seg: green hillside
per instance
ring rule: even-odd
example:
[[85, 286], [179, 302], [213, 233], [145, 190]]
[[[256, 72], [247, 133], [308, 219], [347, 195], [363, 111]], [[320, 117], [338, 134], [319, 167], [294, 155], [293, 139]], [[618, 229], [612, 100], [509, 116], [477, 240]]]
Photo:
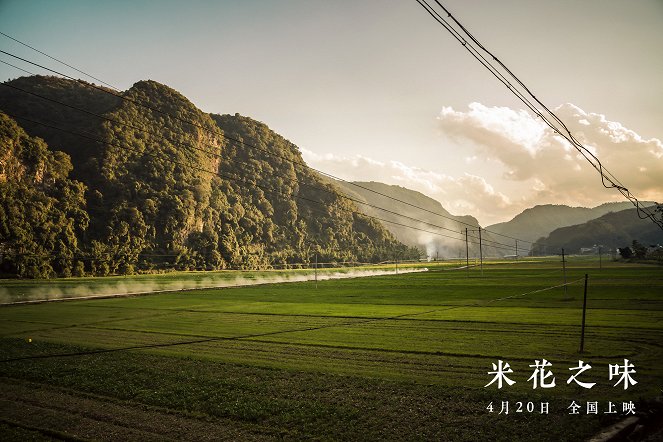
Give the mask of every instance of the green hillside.
[[630, 202], [618, 202], [614, 203], [606, 203], [593, 208], [577, 207], [572, 207], [564, 205], [538, 205], [525, 210], [508, 222], [495, 224], [487, 227], [489, 231], [520, 238], [530, 241], [535, 241], [542, 237], [548, 236], [553, 230], [563, 227], [585, 223], [590, 220], [595, 219], [610, 212], [616, 212], [633, 207]]
[[[15, 231], [5, 229], [1, 242], [3, 272], [10, 275], [49, 277], [73, 272], [99, 275], [132, 273], [138, 270], [248, 268], [307, 264], [317, 252], [321, 261], [382, 261], [398, 255], [409, 257], [415, 256], [377, 222], [365, 216], [334, 187], [298, 163], [303, 163], [298, 148], [264, 125], [247, 117], [206, 114], [173, 89], [152, 81], [141, 81], [116, 96], [89, 84], [50, 77], [35, 76], [15, 79], [0, 89], [0, 109], [15, 118], [3, 117], [8, 139], [16, 137], [40, 144], [44, 150], [71, 164], [70, 173], [79, 191], [76, 207], [89, 222], [67, 231], [76, 253], [69, 253], [68, 269], [34, 263], [29, 270], [20, 262], [29, 246], [22, 244]], [[4, 193], [16, 192], [20, 176], [5, 167]], [[13, 144], [3, 140], [0, 153], [4, 158], [12, 155]], [[33, 194], [22, 192], [15, 197], [31, 205]], [[41, 214], [46, 221], [60, 226], [66, 221]], [[60, 245], [44, 243], [43, 255], [51, 253]], [[3, 196], [2, 206], [9, 209], [12, 199]], [[226, 139], [224, 132], [243, 143]], [[14, 159], [28, 168], [25, 159]], [[41, 137], [45, 144], [30, 137]]]
[[601, 245], [604, 251], [613, 250], [617, 248], [630, 246], [634, 240], [646, 245], [663, 244], [663, 231], [648, 219], [640, 219], [635, 208], [607, 214], [582, 224], [555, 229], [547, 238], [542, 238], [534, 244], [533, 250], [541, 250], [545, 247], [551, 252], [563, 249], [569, 253], [579, 253], [582, 248], [591, 248], [595, 245]]

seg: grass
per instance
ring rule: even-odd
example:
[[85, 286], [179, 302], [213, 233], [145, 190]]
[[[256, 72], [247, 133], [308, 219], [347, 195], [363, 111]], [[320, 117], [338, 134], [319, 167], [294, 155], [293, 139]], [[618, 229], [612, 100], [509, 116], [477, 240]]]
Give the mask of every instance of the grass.
[[[357, 272], [366, 272], [395, 271], [394, 265], [364, 265], [360, 267], [331, 267], [327, 264], [321, 264], [318, 269], [263, 270], [249, 271], [193, 271], [189, 272], [175, 271], [159, 274], [145, 274], [103, 277], [78, 277], [43, 280], [30, 280], [10, 279], [0, 280], [0, 304], [75, 297], [95, 296], [162, 291], [172, 291], [245, 285], [263, 282], [294, 282], [301, 280], [314, 279], [316, 274], [320, 279]], [[408, 264], [408, 268], [424, 266], [419, 264]]]
[[[165, 408], [176, 413], [192, 413], [199, 419], [227, 419], [234, 427], [250, 426], [251, 434], [272, 438], [353, 440], [401, 439], [414, 440], [577, 440], [624, 415], [567, 415], [570, 401], [633, 402], [641, 410], [663, 387], [663, 273], [660, 267], [614, 263], [571, 258], [566, 276], [569, 286], [540, 290], [562, 284], [563, 276], [557, 259], [491, 262], [482, 269], [458, 270], [451, 264], [428, 263], [429, 272], [347, 279], [310, 282], [171, 292], [155, 295], [0, 307], [0, 346], [5, 359], [32, 358], [0, 363], [0, 377], [70, 390], [73, 395], [92, 393], [100, 397]], [[550, 414], [522, 413], [505, 416], [485, 410], [491, 401], [497, 406], [503, 401], [550, 402]], [[608, 366], [626, 360], [635, 364], [637, 384], [624, 391], [608, 379]], [[557, 385], [551, 389], [532, 390], [530, 365], [544, 358], [551, 362]], [[487, 373], [498, 359], [510, 362], [516, 384], [508, 388], [483, 387], [493, 378]], [[66, 293], [66, 284], [76, 285], [79, 280], [14, 282], [5, 288], [15, 300], [20, 290], [38, 293], [54, 284]], [[587, 328], [584, 354], [578, 354], [584, 274], [589, 273]], [[597, 383], [590, 391], [565, 382], [580, 358], [593, 366], [582, 380]], [[87, 284], [102, 286], [109, 282], [102, 278], [82, 280]], [[172, 286], [179, 275], [161, 275]], [[150, 285], [167, 284], [150, 274]], [[102, 350], [111, 352], [49, 357]], [[179, 274], [185, 280], [206, 275]], [[222, 273], [228, 281], [236, 276]]]

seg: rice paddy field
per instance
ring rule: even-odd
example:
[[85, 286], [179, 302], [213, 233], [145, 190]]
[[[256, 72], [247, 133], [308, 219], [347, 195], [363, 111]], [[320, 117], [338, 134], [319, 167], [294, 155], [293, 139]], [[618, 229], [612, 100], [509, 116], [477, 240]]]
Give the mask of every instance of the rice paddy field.
[[[50, 297], [71, 297], [127, 291], [175, 290], [145, 295], [0, 306], [0, 440], [462, 440], [583, 440], [633, 413], [652, 413], [663, 388], [663, 268], [572, 256], [567, 264], [566, 282], [559, 258], [485, 262], [483, 270], [447, 262], [401, 265], [397, 274], [387, 268], [361, 269], [376, 276], [322, 280], [339, 270], [320, 270], [318, 281], [294, 281], [311, 277], [311, 271], [188, 273], [117, 278], [90, 278], [49, 281], [1, 280], [0, 296], [5, 303]], [[584, 352], [579, 353], [585, 273], [588, 281]], [[492, 382], [499, 361], [509, 364], [511, 385]], [[239, 279], [261, 284], [237, 287], [201, 288]], [[578, 381], [596, 384], [589, 389], [567, 380], [576, 373]], [[550, 363], [537, 375], [535, 361]], [[579, 360], [592, 367], [579, 374]], [[406, 268], [426, 271], [406, 273]]]

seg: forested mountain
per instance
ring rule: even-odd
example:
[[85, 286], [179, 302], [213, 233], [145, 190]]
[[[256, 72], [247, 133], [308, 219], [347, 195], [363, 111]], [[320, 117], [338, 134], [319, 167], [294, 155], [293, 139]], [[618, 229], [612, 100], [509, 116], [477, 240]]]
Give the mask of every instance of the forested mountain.
[[490, 231], [530, 241], [535, 241], [542, 237], [546, 237], [554, 230], [562, 227], [581, 224], [611, 212], [617, 212], [634, 206], [629, 202], [617, 202], [615, 203], [606, 203], [593, 208], [577, 207], [572, 207], [564, 205], [539, 205], [525, 210], [508, 222], [495, 224], [487, 227]]
[[[75, 273], [110, 274], [157, 268], [202, 269], [264, 267], [308, 263], [316, 251], [321, 261], [381, 261], [397, 256], [413, 257], [416, 253], [400, 243], [376, 221], [360, 213], [355, 205], [340, 196], [336, 187], [305, 168], [298, 148], [259, 122], [237, 115], [207, 115], [176, 91], [153, 81], [142, 81], [116, 96], [107, 90], [90, 84], [51, 77], [23, 77], [6, 83], [0, 89], [0, 110], [4, 112], [0, 156], [2, 160], [1, 209], [15, 217], [4, 217], [0, 240], [3, 272], [20, 276], [45, 277]], [[23, 231], [33, 229], [32, 236], [44, 234], [41, 224], [63, 229], [62, 240], [36, 241]], [[22, 213], [21, 204], [34, 209], [28, 214], [37, 221]], [[36, 204], [46, 198], [52, 198], [50, 206]], [[34, 192], [24, 190], [33, 182]]]
[[611, 212], [600, 217], [581, 224], [559, 228], [550, 233], [546, 238], [542, 238], [534, 244], [533, 250], [537, 251], [545, 248], [550, 252], [554, 253], [564, 248], [567, 253], [579, 253], [581, 248], [590, 248], [601, 245], [604, 251], [613, 250], [619, 247], [629, 247], [635, 239], [645, 245], [663, 244], [663, 231], [649, 219], [639, 219], [635, 208], [615, 212]]
[[[437, 201], [419, 192], [396, 185], [390, 185], [378, 182], [362, 182], [348, 183], [338, 182], [338, 184], [349, 197], [368, 204], [358, 204], [359, 207], [367, 213], [385, 220], [384, 224], [398, 240], [410, 246], [418, 247], [430, 259], [438, 259], [466, 257], [465, 229], [468, 229], [469, 257], [479, 256], [478, 222], [473, 216], [456, 216], [451, 214]], [[498, 256], [514, 254], [515, 251], [503, 246], [504, 240], [483, 231], [482, 236], [484, 256]], [[389, 212], [371, 207], [375, 206], [389, 210]], [[420, 230], [404, 227], [403, 225], [415, 227]]]

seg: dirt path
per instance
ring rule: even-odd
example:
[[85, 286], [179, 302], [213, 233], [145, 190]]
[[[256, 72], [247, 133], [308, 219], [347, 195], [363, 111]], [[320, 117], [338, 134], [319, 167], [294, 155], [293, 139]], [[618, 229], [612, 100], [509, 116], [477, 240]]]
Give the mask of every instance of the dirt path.
[[134, 440], [149, 441], [182, 440], [212, 441], [225, 440], [272, 440], [275, 438], [261, 433], [259, 427], [227, 419], [213, 419], [206, 416], [197, 417], [189, 416], [173, 411], [114, 399], [107, 397], [94, 396], [44, 385], [14, 379], [0, 378], [0, 415], [5, 426], [11, 426], [40, 432], [45, 439], [94, 440]]

